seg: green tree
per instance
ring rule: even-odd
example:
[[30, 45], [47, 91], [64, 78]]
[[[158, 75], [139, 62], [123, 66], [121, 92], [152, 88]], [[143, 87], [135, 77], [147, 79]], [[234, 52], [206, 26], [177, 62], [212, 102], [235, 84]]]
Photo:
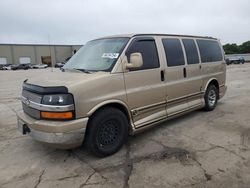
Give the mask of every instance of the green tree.
[[233, 44], [229, 44], [229, 43], [225, 45], [224, 44], [223, 48], [226, 54], [229, 54], [240, 53], [240, 49], [238, 45], [234, 43]]
[[241, 53], [250, 53], [250, 41], [246, 41], [248, 42], [245, 42], [241, 45], [239, 46]]

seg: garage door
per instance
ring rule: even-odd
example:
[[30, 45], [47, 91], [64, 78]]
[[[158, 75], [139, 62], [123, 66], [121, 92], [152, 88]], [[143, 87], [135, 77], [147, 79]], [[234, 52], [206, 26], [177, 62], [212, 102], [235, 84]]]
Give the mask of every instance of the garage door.
[[31, 63], [31, 58], [29, 57], [20, 57], [19, 59], [19, 63], [22, 64], [27, 64]]
[[0, 64], [7, 64], [7, 58], [3, 57], [0, 57]]

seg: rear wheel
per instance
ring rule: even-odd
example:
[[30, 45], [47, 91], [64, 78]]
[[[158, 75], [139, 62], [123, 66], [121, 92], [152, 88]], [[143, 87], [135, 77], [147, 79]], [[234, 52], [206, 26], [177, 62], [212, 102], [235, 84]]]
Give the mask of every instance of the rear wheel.
[[119, 110], [115, 108], [109, 107], [107, 107], [100, 110], [91, 118], [89, 123], [88, 126], [86, 134], [86, 145], [88, 149], [89, 150], [95, 155], [101, 157], [107, 156], [112, 154], [116, 152], [122, 147], [126, 140], [128, 135], [128, 122], [127, 118], [124, 113]]
[[207, 111], [211, 111], [214, 110], [215, 106], [216, 107], [219, 95], [219, 92], [216, 86], [212, 84], [210, 84], [207, 89], [204, 97], [205, 101], [205, 105], [204, 109]]

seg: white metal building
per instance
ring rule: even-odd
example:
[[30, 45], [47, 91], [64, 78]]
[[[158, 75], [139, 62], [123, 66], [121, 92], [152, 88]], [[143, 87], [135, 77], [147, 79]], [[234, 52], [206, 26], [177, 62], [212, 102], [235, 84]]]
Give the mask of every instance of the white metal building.
[[48, 66], [54, 65], [58, 62], [62, 62], [73, 55], [81, 46], [82, 45], [48, 45], [38, 44], [40, 45], [34, 44], [36, 45], [30, 44], [0, 44], [0, 64], [22, 64], [26, 63], [37, 64], [44, 63], [50, 65]]

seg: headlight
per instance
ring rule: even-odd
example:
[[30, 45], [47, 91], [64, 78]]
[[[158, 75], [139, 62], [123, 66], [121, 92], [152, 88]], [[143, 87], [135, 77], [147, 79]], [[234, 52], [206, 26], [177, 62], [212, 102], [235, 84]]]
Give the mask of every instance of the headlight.
[[72, 94], [53, 94], [49, 95], [44, 95], [42, 99], [42, 104], [46, 105], [50, 105], [49, 106], [45, 106], [40, 112], [41, 112], [41, 117], [42, 119], [61, 120], [71, 120], [75, 118], [74, 103], [73, 97]]
[[57, 94], [53, 95], [44, 95], [42, 99], [42, 104], [51, 105], [56, 105], [60, 106], [63, 105], [67, 105], [74, 104], [73, 96], [70, 94]]

